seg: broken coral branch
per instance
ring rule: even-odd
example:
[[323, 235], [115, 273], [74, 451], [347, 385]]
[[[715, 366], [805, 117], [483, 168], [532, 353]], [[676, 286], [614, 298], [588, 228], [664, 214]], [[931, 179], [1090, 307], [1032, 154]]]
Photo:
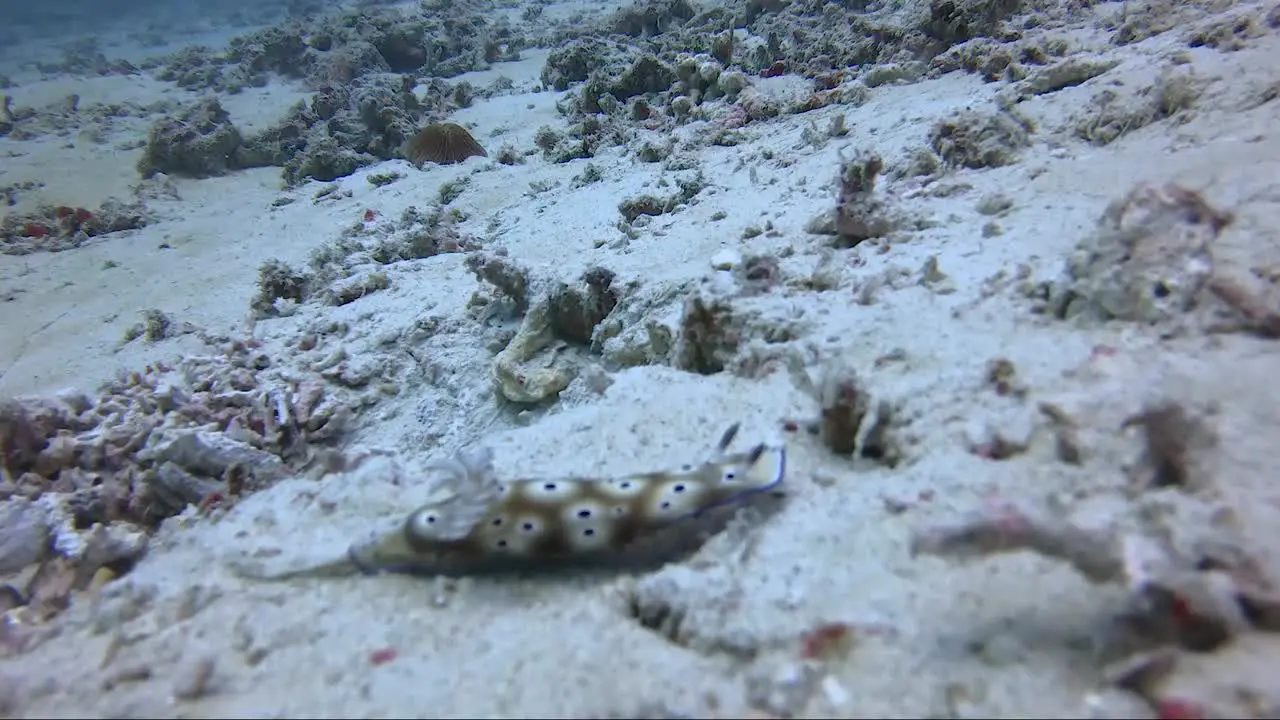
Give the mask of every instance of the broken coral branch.
[[1238, 280], [1220, 276], [1211, 279], [1208, 286], [1212, 293], [1239, 314], [1244, 329], [1266, 339], [1280, 339], [1280, 309], [1269, 307], [1264, 300]]
[[1121, 582], [1132, 592], [1130, 605], [1122, 614], [1123, 624], [1138, 637], [1154, 644], [1170, 644], [1197, 651], [1208, 651], [1249, 629], [1280, 630], [1280, 598], [1262, 582], [1248, 576], [1247, 568], [1220, 567], [1197, 559], [1178, 558], [1167, 548], [1149, 538], [1135, 534], [1122, 535], [1109, 530], [1083, 528], [1040, 509], [1030, 510], [1002, 501], [991, 501], [982, 511], [962, 521], [923, 530], [911, 539], [911, 553], [956, 557], [973, 557], [1028, 550], [1049, 558], [1065, 561], [1093, 583]]
[[911, 541], [912, 556], [923, 554], [958, 557], [973, 557], [1028, 550], [1050, 558], [1066, 561], [1093, 582], [1102, 583], [1121, 579], [1124, 574], [1123, 562], [1114, 538], [1107, 533], [1082, 529], [1044, 513], [1020, 509], [1007, 502], [992, 500], [981, 512], [959, 522], [928, 529], [916, 534]]

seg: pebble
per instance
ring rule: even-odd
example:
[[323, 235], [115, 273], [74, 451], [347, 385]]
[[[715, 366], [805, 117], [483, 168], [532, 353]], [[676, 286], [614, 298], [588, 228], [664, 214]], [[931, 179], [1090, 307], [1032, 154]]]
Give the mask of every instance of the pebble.
[[835, 485], [837, 481], [837, 477], [832, 473], [822, 470], [814, 470], [811, 475], [813, 483], [821, 487], [830, 487]]

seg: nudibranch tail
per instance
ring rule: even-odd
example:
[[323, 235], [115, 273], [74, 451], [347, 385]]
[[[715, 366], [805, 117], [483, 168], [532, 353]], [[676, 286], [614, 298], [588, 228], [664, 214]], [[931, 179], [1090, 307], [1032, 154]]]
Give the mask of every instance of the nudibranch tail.
[[550, 561], [559, 563], [617, 558], [634, 542], [777, 487], [785, 475], [785, 448], [759, 444], [744, 452], [729, 454], [727, 450], [739, 431], [736, 423], [722, 435], [710, 460], [675, 471], [646, 473], [610, 479], [525, 479], [503, 484], [485, 480], [491, 468], [481, 457], [459, 458], [453, 472], [480, 487], [493, 486], [496, 492], [481, 502], [450, 506], [446, 503], [421, 508], [409, 516], [400, 529], [351, 548], [350, 561], [366, 571], [411, 569], [442, 574], [467, 574], [475, 568], [530, 569]]

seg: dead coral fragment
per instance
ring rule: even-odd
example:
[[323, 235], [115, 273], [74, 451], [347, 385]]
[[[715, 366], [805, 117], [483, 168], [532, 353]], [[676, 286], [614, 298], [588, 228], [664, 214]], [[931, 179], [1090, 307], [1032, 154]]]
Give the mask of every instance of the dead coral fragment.
[[1023, 4], [1017, 1], [963, 0], [935, 0], [929, 4], [929, 16], [919, 27], [924, 34], [949, 46], [976, 38], [997, 36], [1002, 21], [1012, 16], [1023, 8]]
[[1280, 660], [1280, 636], [1269, 633], [1248, 633], [1212, 653], [1183, 652], [1170, 648], [1159, 648], [1116, 664], [1106, 670], [1106, 680], [1122, 688], [1137, 693], [1150, 705], [1157, 718], [1268, 718], [1280, 716], [1280, 694], [1274, 682], [1274, 668]]
[[645, 194], [630, 198], [620, 203], [618, 209], [626, 222], [631, 223], [641, 216], [658, 216], [674, 210], [676, 202], [669, 198], [661, 199], [652, 195]]
[[549, 307], [551, 329], [559, 339], [581, 345], [590, 345], [596, 326], [610, 314], [618, 302], [618, 293], [612, 287], [615, 276], [613, 272], [600, 266], [587, 270], [582, 277], [585, 289], [577, 288], [561, 283], [549, 293]]
[[293, 269], [281, 260], [271, 259], [259, 266], [258, 291], [251, 303], [252, 312], [260, 316], [269, 316], [277, 314], [277, 301], [282, 300], [300, 304], [306, 299], [310, 277]]
[[464, 263], [465, 267], [473, 273], [479, 281], [488, 283], [498, 290], [513, 304], [515, 315], [524, 315], [530, 304], [529, 291], [530, 278], [527, 271], [509, 259], [495, 254], [477, 253], [467, 257]]
[[170, 316], [157, 309], [150, 309], [144, 312], [144, 332], [143, 337], [149, 342], [157, 342], [169, 338], [173, 333], [173, 322]]
[[986, 382], [995, 390], [997, 395], [1004, 396], [1024, 397], [1027, 393], [1027, 389], [1018, 378], [1018, 372], [1014, 363], [1006, 358], [996, 358], [988, 361], [986, 368]]
[[428, 162], [439, 164], [455, 164], [473, 156], [487, 157], [487, 153], [466, 128], [454, 123], [439, 123], [427, 125], [408, 141], [405, 147], [405, 155], [414, 165], [419, 167]]
[[1117, 319], [1151, 323], [1178, 320], [1201, 303], [1205, 286], [1214, 271], [1211, 245], [1232, 221], [1232, 215], [1214, 208], [1198, 192], [1172, 184], [1159, 188], [1141, 184], [1107, 208], [1094, 235], [1084, 240], [1068, 262], [1066, 279], [1051, 291], [1049, 310], [1058, 317], [1068, 318], [1088, 313], [1100, 319]]
[[806, 421], [790, 421], [817, 436], [833, 453], [870, 459], [892, 467], [905, 459], [905, 448], [901, 441], [899, 415], [896, 404], [884, 399], [874, 403], [853, 366], [842, 359], [836, 359], [825, 363], [816, 382], [808, 372], [801, 369], [792, 375], [801, 390], [817, 401], [819, 408], [818, 418]]
[[[527, 271], [505, 257], [487, 254], [475, 254], [467, 258], [466, 265], [480, 280], [491, 284], [510, 300], [521, 323], [516, 333], [494, 359], [493, 372], [496, 385], [502, 397], [514, 403], [533, 404], [552, 399], [567, 387], [573, 377], [569, 364], [556, 358], [555, 353], [565, 348], [565, 342], [587, 347], [592, 343], [596, 327], [613, 311], [618, 301], [618, 293], [613, 289], [614, 273], [604, 268], [590, 268], [582, 277], [585, 288], [556, 283], [550, 290], [536, 292], [530, 288], [534, 283]], [[546, 366], [535, 366], [528, 361], [549, 348], [553, 354]], [[472, 302], [480, 302], [485, 297], [477, 295]], [[537, 283], [538, 288], [545, 288], [548, 283]]]
[[893, 222], [884, 212], [884, 203], [873, 195], [876, 179], [883, 168], [883, 162], [876, 153], [862, 152], [841, 166], [839, 199], [836, 211], [835, 229], [839, 247], [853, 247], [865, 240], [887, 235], [893, 229]]
[[746, 258], [741, 264], [737, 264], [732, 267], [733, 274], [740, 287], [745, 295], [755, 295], [769, 292], [773, 288], [779, 285], [783, 280], [783, 274], [777, 258], [771, 255], [753, 255]]
[[1110, 71], [1120, 64], [1119, 60], [1112, 59], [1102, 60], [1088, 58], [1072, 57], [1035, 71], [1015, 87], [1019, 98], [1024, 98], [1051, 93], [1070, 87], [1078, 86], [1091, 79]]
[[964, 111], [951, 118], [935, 124], [930, 133], [930, 146], [948, 165], [976, 169], [1009, 165], [1017, 160], [1017, 151], [1029, 144], [1029, 134], [1035, 129], [1030, 121], [1007, 111], [984, 113]]
[[[148, 535], [160, 522], [194, 505], [207, 512], [242, 493], [262, 487], [288, 471], [320, 466], [330, 468], [343, 458], [337, 449], [317, 446], [340, 438], [349, 425], [351, 409], [317, 382], [291, 382], [286, 386], [269, 384], [258, 372], [271, 365], [269, 356], [234, 341], [217, 357], [187, 356], [179, 370], [160, 365], [124, 375], [104, 387], [97, 399], [71, 393], [52, 398], [0, 400], [0, 485], [7, 501], [0, 515], [0, 566], [14, 572], [35, 563], [41, 564], [29, 582], [0, 587], [0, 598], [42, 619], [65, 608], [77, 592], [129, 571], [146, 550]], [[26, 648], [35, 640], [0, 636], [0, 651]]]
[[732, 306], [727, 300], [717, 298], [709, 300], [697, 294], [686, 302], [681, 320], [679, 336], [674, 363], [679, 369], [706, 375], [722, 372], [737, 353], [742, 339], [740, 324]]
[[1200, 652], [1211, 650], [1251, 628], [1272, 631], [1280, 630], [1280, 599], [1256, 574], [1244, 551], [1238, 553], [1243, 560], [1231, 562], [1217, 556], [1184, 557], [1150, 537], [1079, 527], [1047, 509], [1029, 509], [993, 499], [979, 512], [959, 522], [923, 530], [911, 538], [911, 554], [929, 554], [956, 557], [975, 557], [1025, 550], [1068, 563], [1094, 583], [1120, 582], [1130, 590], [1130, 601], [1121, 616], [1124, 628], [1143, 644], [1169, 644]]
[[1076, 121], [1075, 135], [1098, 146], [1106, 145], [1129, 133], [1158, 121], [1175, 117], [1193, 108], [1204, 90], [1204, 83], [1189, 74], [1165, 71], [1149, 86], [1130, 96], [1123, 96], [1110, 89], [1102, 90], [1092, 97], [1088, 107]]
[[1125, 569], [1114, 537], [1104, 533], [1082, 530], [1049, 513], [1034, 512], [999, 501], [992, 501], [980, 511], [955, 523], [931, 528], [913, 535], [910, 547], [911, 555], [927, 554], [963, 558], [978, 557], [1025, 550], [1068, 562], [1086, 577], [1095, 582], [1107, 582], [1123, 578]]
[[820, 419], [818, 425], [818, 434], [824, 445], [837, 454], [852, 455], [858, 447], [859, 434], [868, 411], [867, 393], [862, 388], [856, 373], [852, 368], [842, 365], [830, 365], [825, 371], [818, 389], [820, 405]]
[[391, 264], [399, 262], [432, 257], [438, 254], [469, 251], [480, 248], [478, 240], [461, 232], [457, 226], [464, 216], [456, 210], [447, 210], [441, 205], [437, 205], [425, 213], [412, 206], [404, 211], [398, 221], [395, 232], [376, 241], [369, 249], [370, 258], [381, 264]]
[[143, 178], [149, 178], [158, 173], [197, 178], [204, 178], [223, 175], [230, 171], [254, 165], [244, 153], [242, 136], [217, 98], [211, 97], [196, 102], [173, 116], [165, 117], [153, 124], [149, 131], [144, 152], [137, 164], [137, 170]]
[[35, 462], [45, 445], [47, 435], [54, 431], [45, 423], [39, 422], [27, 405], [18, 401], [11, 399], [0, 401], [0, 470], [4, 472], [3, 481], [12, 482], [28, 470], [34, 468]]
[[200, 500], [210, 491], [228, 492], [222, 481], [232, 465], [241, 465], [239, 486], [267, 479], [280, 469], [282, 460], [299, 469], [312, 461], [315, 451], [312, 445], [340, 437], [351, 410], [316, 382], [289, 389], [267, 386], [253, 369], [269, 365], [267, 357], [241, 346], [220, 357], [188, 357], [182, 369], [149, 368], [143, 373], [132, 373], [108, 385], [96, 401], [83, 396], [6, 401], [0, 414], [0, 447], [3, 451], [3, 474], [12, 494], [43, 498], [51, 493], [68, 495], [67, 508], [81, 527], [124, 519], [148, 527]]
[[1142, 482], [1145, 487], [1174, 487], [1186, 489], [1200, 489], [1206, 481], [1195, 464], [1194, 451], [1211, 443], [1213, 438], [1197, 419], [1191, 416], [1181, 404], [1170, 402], [1151, 407], [1125, 421], [1124, 427], [1141, 427], [1146, 447], [1145, 454], [1151, 475]]
[[568, 386], [572, 379], [571, 372], [562, 364], [553, 364], [549, 367], [529, 367], [524, 365], [538, 353], [552, 346], [556, 339], [551, 326], [549, 303], [545, 299], [534, 304], [524, 316], [516, 334], [505, 348], [495, 356], [493, 367], [494, 378], [502, 396], [512, 402], [524, 404], [538, 403], [555, 397]]
[[378, 291], [389, 288], [391, 284], [389, 276], [383, 272], [371, 272], [360, 274], [334, 284], [328, 291], [329, 303], [336, 306], [347, 305]]
[[1238, 320], [1232, 321], [1227, 329], [1242, 330], [1266, 339], [1280, 339], [1280, 304], [1274, 301], [1274, 292], [1251, 290], [1240, 278], [1219, 276], [1210, 280], [1208, 288], [1211, 292], [1238, 316]]
[[70, 606], [76, 592], [88, 589], [130, 570], [145, 553], [148, 545], [147, 533], [125, 523], [97, 524], [88, 530], [77, 530], [66, 511], [65, 497], [50, 493], [28, 507], [41, 510], [45, 532], [48, 536], [43, 556], [32, 561], [37, 564], [2, 587], [6, 609], [12, 613], [7, 615], [0, 630], [0, 655], [23, 653], [50, 636], [38, 633], [29, 635], [19, 631], [24, 624], [46, 622]]
[[[0, 220], [0, 254], [23, 255], [41, 251], [57, 252], [82, 246], [91, 238], [121, 231], [141, 228], [151, 220], [150, 214], [141, 203], [125, 203], [109, 198], [95, 212], [79, 207], [46, 205], [31, 213], [10, 213]], [[0, 193], [0, 201], [4, 201], [4, 195]]]
[[632, 197], [620, 203], [618, 209], [626, 223], [632, 223], [642, 216], [658, 216], [676, 211], [681, 205], [691, 202], [706, 185], [706, 181], [700, 171], [691, 177], [677, 179], [678, 191], [664, 197], [645, 194]]

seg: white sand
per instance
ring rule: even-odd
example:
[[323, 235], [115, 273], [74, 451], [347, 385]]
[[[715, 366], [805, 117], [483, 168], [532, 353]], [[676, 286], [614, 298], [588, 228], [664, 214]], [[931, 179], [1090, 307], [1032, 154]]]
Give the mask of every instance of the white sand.
[[[846, 621], [861, 629], [854, 650], [829, 670], [844, 692], [817, 693], [808, 714], [895, 717], [1119, 716], [1150, 711], [1120, 694], [1085, 702], [1100, 687], [1095, 647], [1121, 592], [1093, 587], [1067, 568], [1021, 554], [961, 566], [907, 556], [909, 531], [998, 495], [1016, 500], [1079, 496], [1105, 517], [1119, 501], [1123, 463], [1139, 444], [1114, 428], [1153, 394], [1175, 392], [1217, 399], [1233, 467], [1274, 478], [1275, 459], [1256, 435], [1276, 426], [1275, 345], [1239, 336], [1160, 339], [1155, 332], [1121, 321], [1088, 329], [1035, 315], [1015, 287], [991, 294], [987, 281], [1026, 265], [1032, 279], [1052, 279], [1107, 205], [1139, 182], [1183, 182], [1257, 229], [1258, 254], [1275, 253], [1280, 152], [1280, 103], [1240, 109], [1252, 89], [1276, 82], [1280, 43], [1274, 32], [1235, 53], [1186, 48], [1177, 30], [1133, 46], [1114, 49], [1085, 17], [1075, 41], [1124, 62], [1105, 77], [1019, 105], [1040, 126], [1033, 143], [1011, 167], [949, 173], [937, 181], [956, 192], [921, 192], [913, 181], [882, 181], [880, 192], [897, 208], [935, 223], [881, 254], [870, 245], [837, 253], [845, 281], [830, 293], [778, 289], [752, 305], [801, 329], [815, 356], [842, 356], [859, 368], [873, 395], [899, 403], [908, 422], [908, 464], [894, 468], [838, 458], [803, 433], [789, 436], [789, 501], [782, 512], [754, 529], [718, 536], [694, 560], [647, 579], [475, 580], [455, 588], [399, 575], [257, 584], [230, 576], [219, 559], [259, 547], [279, 548], [285, 565], [339, 555], [352, 540], [414, 508], [414, 489], [395, 488], [374, 467], [351, 476], [285, 481], [244, 501], [219, 520], [170, 521], [134, 573], [66, 613], [63, 636], [0, 668], [21, 689], [24, 714], [129, 717], [512, 717], [660, 713], [737, 717], [747, 711], [750, 679], [794, 657], [799, 636], [820, 621]], [[121, 335], [149, 307], [223, 334], [242, 331], [260, 262], [273, 257], [296, 263], [372, 209], [386, 218], [427, 202], [452, 178], [473, 178], [455, 205], [471, 215], [466, 228], [495, 241], [537, 276], [570, 280], [597, 263], [651, 287], [712, 275], [710, 258], [724, 248], [782, 255], [786, 274], [807, 274], [819, 260], [823, 239], [802, 230], [809, 219], [832, 206], [841, 151], [872, 148], [892, 163], [925, 142], [931, 125], [957, 108], [986, 107], [1001, 86], [957, 73], [915, 84], [877, 87], [861, 107], [837, 106], [748, 126], [743, 146], [702, 148], [696, 156], [710, 185], [690, 207], [658, 218], [629, 243], [619, 243], [617, 203], [672, 175], [606, 148], [594, 161], [604, 181], [575, 190], [569, 182], [587, 163], [503, 165], [481, 160], [418, 171], [403, 162], [382, 163], [337, 182], [352, 197], [313, 205], [317, 183], [282, 193], [274, 168], [200, 181], [175, 181], [180, 199], [151, 202], [159, 223], [70, 252], [1, 258], [0, 395], [38, 393], [94, 384], [150, 360], [205, 350], [192, 338], [121, 345]], [[393, 287], [338, 309], [308, 303], [293, 317], [258, 322], [256, 334], [287, 363], [300, 332], [331, 319], [350, 323], [350, 334], [325, 343], [392, 366], [401, 391], [361, 415], [357, 440], [420, 460], [476, 443], [492, 447], [502, 474], [604, 474], [671, 466], [696, 458], [730, 422], [742, 421], [744, 438], [779, 437], [782, 419], [811, 417], [817, 408], [781, 371], [756, 380], [645, 367], [618, 372], [602, 397], [575, 387], [550, 411], [517, 419], [494, 405], [481, 336], [463, 309], [477, 285], [458, 253], [388, 266]], [[1194, 111], [1095, 148], [1071, 136], [1069, 119], [1100, 86], [1146, 86], [1176, 51], [1209, 87]], [[5, 183], [37, 175], [48, 184], [40, 196], [88, 206], [135, 183], [135, 154], [51, 138], [25, 144], [0, 139]], [[1084, 466], [1059, 464], [1046, 440], [1006, 463], [980, 459], [965, 448], [972, 427], [1017, 431], [1033, 423], [1040, 398], [1063, 401], [1092, 432]], [[458, 115], [487, 146], [529, 147], [539, 125], [562, 126], [551, 92], [483, 100]], [[427, 314], [458, 320], [462, 328], [443, 347], [417, 346], [452, 373], [433, 386], [391, 335]], [[14, 89], [15, 97], [154, 98], [183, 94], [146, 81], [109, 78]], [[670, 581], [669, 605], [684, 616], [676, 643], [628, 617], [628, 587]], [[982, 381], [988, 360], [1010, 358], [1033, 393], [1029, 404], [998, 397]], [[277, 88], [228, 101], [234, 121], [246, 124], [294, 101], [294, 90]], [[171, 689], [200, 657], [214, 658], [213, 693], [175, 705]], [[1013, 200], [999, 236], [985, 238], [977, 200], [993, 192]], [[843, 113], [852, 133], [817, 150], [801, 141], [803, 129]], [[542, 53], [477, 77], [507, 76], [523, 89], [535, 84]], [[896, 267], [908, 278], [881, 290], [869, 306], [855, 302], [855, 287]], [[934, 286], [916, 282], [930, 256], [950, 279]], [[375, 189], [365, 175], [395, 169], [408, 177]], [[103, 682], [144, 665], [150, 677], [104, 688]], [[768, 222], [779, 232], [741, 241], [743, 228]], [[138, 608], [129, 622], [94, 621], [126, 606]], [[395, 660], [374, 667], [370, 652], [394, 647]], [[1090, 359], [1099, 344], [1118, 348], [1116, 356]], [[557, 184], [530, 198], [530, 182]], [[122, 642], [111, 662], [100, 662], [109, 645]], [[897, 349], [905, 360], [876, 364]], [[299, 201], [273, 209], [283, 194]]]

